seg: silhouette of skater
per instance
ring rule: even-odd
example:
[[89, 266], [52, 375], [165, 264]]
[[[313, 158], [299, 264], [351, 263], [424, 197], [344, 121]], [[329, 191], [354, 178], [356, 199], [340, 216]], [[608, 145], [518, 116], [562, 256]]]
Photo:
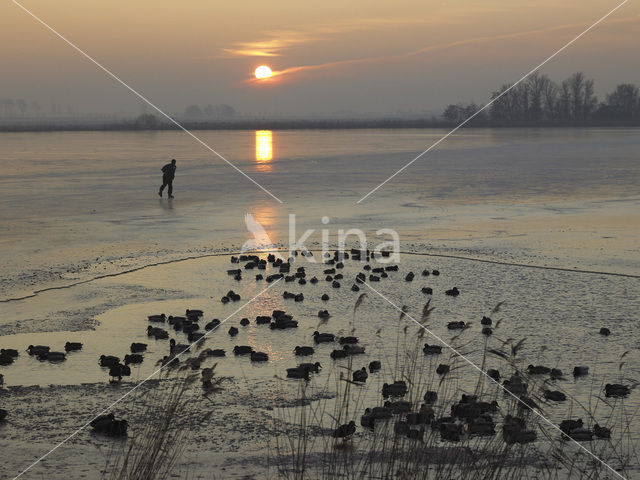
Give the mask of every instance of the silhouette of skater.
[[167, 164], [162, 167], [163, 177], [163, 183], [158, 192], [159, 196], [162, 197], [162, 193], [165, 187], [168, 186], [168, 198], [174, 198], [172, 194], [173, 189], [172, 187], [172, 183], [175, 176], [176, 166], [176, 160], [172, 159], [171, 163]]

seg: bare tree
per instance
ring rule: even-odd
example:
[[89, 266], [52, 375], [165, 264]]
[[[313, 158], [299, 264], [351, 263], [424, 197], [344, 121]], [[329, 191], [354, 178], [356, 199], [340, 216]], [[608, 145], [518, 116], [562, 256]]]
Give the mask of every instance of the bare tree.
[[26, 112], [27, 106], [27, 102], [23, 99], [17, 99], [15, 102], [16, 107], [20, 112], [21, 116], [25, 117], [24, 116]]
[[558, 93], [559, 89], [557, 84], [554, 82], [549, 80], [544, 86], [543, 94], [544, 98], [544, 109], [549, 120], [553, 120], [557, 119], [559, 114], [558, 109]]
[[578, 120], [584, 118], [583, 105], [584, 107], [584, 96], [585, 78], [583, 72], [576, 72], [568, 78], [569, 85], [571, 90], [572, 106], [571, 112], [572, 114], [572, 118]]
[[606, 103], [609, 108], [612, 115], [624, 118], [633, 118], [639, 116], [639, 111], [640, 93], [638, 87], [632, 84], [619, 84], [611, 94], [607, 95], [606, 99]]

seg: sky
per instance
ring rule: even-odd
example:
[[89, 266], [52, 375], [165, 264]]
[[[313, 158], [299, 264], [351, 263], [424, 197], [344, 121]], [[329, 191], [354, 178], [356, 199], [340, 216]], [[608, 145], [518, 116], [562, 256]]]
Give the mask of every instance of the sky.
[[[302, 2], [298, 0], [219, 2], [207, 0], [167, 1], [15, 0], [162, 109], [173, 114], [183, 112], [188, 104], [229, 104], [243, 114], [265, 116], [345, 116], [438, 113], [450, 102], [486, 102], [491, 92], [525, 74], [621, 2], [613, 0], [500, 0], [423, 0]], [[140, 114], [142, 101], [54, 34], [10, 0], [0, 3], [0, 98], [23, 98], [47, 106], [52, 103], [72, 106], [75, 112], [127, 115]], [[640, 83], [640, 1], [632, 0], [540, 70], [559, 82], [577, 70], [596, 80], [596, 93], [601, 98], [619, 83]], [[265, 64], [277, 74], [268, 81], [255, 81], [252, 73], [256, 67]]]

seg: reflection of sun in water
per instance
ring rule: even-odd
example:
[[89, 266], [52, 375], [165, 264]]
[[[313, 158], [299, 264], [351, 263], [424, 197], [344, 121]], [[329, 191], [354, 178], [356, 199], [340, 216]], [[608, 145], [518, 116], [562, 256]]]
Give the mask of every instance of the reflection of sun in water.
[[273, 158], [272, 135], [272, 131], [266, 130], [261, 130], [259, 131], [255, 131], [255, 158], [258, 165], [258, 170], [263, 171], [271, 171], [271, 165], [269, 164]]

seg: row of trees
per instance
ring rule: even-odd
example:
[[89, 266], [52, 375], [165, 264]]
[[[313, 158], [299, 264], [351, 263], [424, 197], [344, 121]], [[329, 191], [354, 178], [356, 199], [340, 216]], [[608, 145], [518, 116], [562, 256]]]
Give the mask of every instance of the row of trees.
[[[619, 84], [614, 91], [606, 95], [605, 101], [599, 102], [594, 92], [594, 80], [586, 78], [583, 72], [577, 72], [558, 84], [545, 75], [535, 72], [524, 81], [514, 86], [506, 84], [491, 94], [492, 103], [489, 108], [476, 115], [471, 122], [488, 124], [527, 123], [537, 124], [552, 123], [584, 123], [595, 120], [624, 121], [640, 120], [640, 93], [638, 87], [632, 84]], [[443, 118], [452, 123], [461, 123], [482, 108], [474, 103], [464, 105], [460, 104], [447, 106], [443, 113]]]
[[185, 118], [192, 119], [215, 118], [230, 118], [236, 116], [236, 110], [231, 106], [226, 104], [208, 105], [202, 108], [196, 104], [187, 106], [184, 113]]
[[64, 106], [57, 104], [51, 104], [47, 109], [42, 106], [36, 101], [32, 101], [30, 102], [24, 99], [2, 98], [0, 100], [0, 116], [7, 118], [32, 116], [33, 117], [38, 117], [42, 115], [58, 116], [65, 115], [71, 115], [74, 113], [71, 106]]

